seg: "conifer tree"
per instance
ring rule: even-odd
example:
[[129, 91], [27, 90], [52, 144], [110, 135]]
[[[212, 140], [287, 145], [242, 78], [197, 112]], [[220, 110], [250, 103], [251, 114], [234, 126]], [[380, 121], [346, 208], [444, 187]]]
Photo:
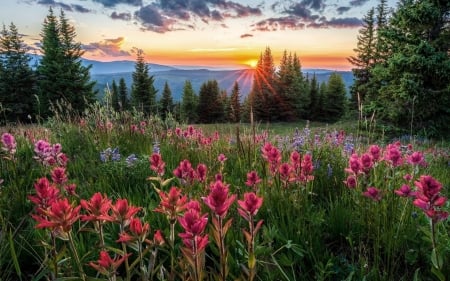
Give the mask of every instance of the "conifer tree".
[[223, 115], [223, 105], [220, 99], [220, 92], [217, 80], [209, 80], [201, 85], [199, 93], [198, 106], [198, 121], [201, 123], [210, 123], [219, 121]]
[[5, 121], [19, 121], [24, 122], [28, 117], [34, 116], [35, 108], [33, 108], [35, 79], [35, 75], [29, 65], [30, 58], [26, 53], [26, 48], [16, 26], [12, 22], [8, 30], [4, 24], [0, 36], [0, 101], [1, 107], [4, 112], [0, 112], [1, 119], [5, 118]]
[[326, 121], [327, 119], [327, 117], [325, 111], [326, 102], [327, 94], [327, 84], [324, 80], [321, 84], [320, 82], [319, 93], [317, 103], [317, 110], [315, 115], [317, 121]]
[[118, 87], [114, 79], [113, 78], [111, 89], [111, 101], [112, 107], [115, 111], [119, 111], [120, 109], [119, 96], [119, 92]]
[[188, 80], [186, 80], [184, 85], [182, 97], [181, 108], [181, 118], [188, 123], [195, 123], [197, 120], [197, 112], [198, 98], [193, 89], [191, 82]]
[[119, 80], [119, 87], [118, 91], [120, 107], [121, 110], [128, 110], [129, 108], [129, 104], [128, 91], [125, 80], [123, 77]]
[[135, 69], [132, 75], [133, 80], [131, 96], [131, 100], [132, 104], [136, 109], [141, 111], [147, 115], [156, 114], [157, 109], [156, 98], [157, 91], [154, 86], [154, 77], [149, 75], [149, 67], [144, 58], [144, 53], [140, 48], [137, 53], [137, 57], [135, 65]]
[[309, 113], [309, 120], [316, 120], [319, 109], [319, 85], [317, 81], [316, 74], [314, 73], [312, 77], [310, 82], [309, 93], [310, 98]]
[[326, 96], [324, 106], [324, 111], [326, 119], [332, 121], [337, 121], [345, 114], [346, 96], [345, 84], [343, 82], [342, 77], [337, 73], [335, 72], [330, 75], [327, 85]]
[[37, 70], [39, 79], [38, 78], [40, 112], [43, 117], [51, 116], [50, 105], [62, 100], [70, 104], [74, 110], [79, 113], [83, 111], [89, 103], [93, 101], [95, 97], [95, 93], [93, 89], [95, 82], [90, 81], [89, 67], [84, 67], [81, 63], [81, 56], [84, 54], [81, 48], [81, 44], [75, 41], [76, 33], [74, 28], [69, 24], [62, 9], [59, 19], [53, 14], [51, 7], [48, 14], [43, 23], [41, 47], [41, 51], [43, 55]]
[[164, 87], [162, 95], [160, 102], [161, 112], [161, 117], [164, 121], [165, 120], [168, 114], [173, 112], [173, 107], [174, 107], [172, 95], [171, 90], [167, 81], [166, 81], [164, 85]]
[[230, 100], [230, 121], [234, 123], [238, 122], [241, 120], [241, 116], [240, 91], [239, 85], [237, 81], [235, 81], [232, 90]]

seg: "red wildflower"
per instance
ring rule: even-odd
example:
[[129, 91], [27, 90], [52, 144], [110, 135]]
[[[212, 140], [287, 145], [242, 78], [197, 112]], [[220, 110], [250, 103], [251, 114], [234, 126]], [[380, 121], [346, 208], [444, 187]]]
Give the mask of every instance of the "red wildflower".
[[263, 197], [258, 197], [255, 193], [251, 192], [249, 193], [244, 193], [244, 200], [238, 200], [238, 204], [240, 208], [238, 208], [238, 211], [240, 215], [248, 221], [250, 221], [249, 220], [251, 216], [255, 216], [262, 205], [263, 201]]
[[83, 200], [83, 198], [80, 202], [80, 206], [87, 211], [88, 215], [81, 215], [81, 221], [114, 221], [114, 219], [109, 213], [111, 206], [111, 201], [105, 193], [104, 197], [99, 191], [93, 195], [89, 201]]
[[449, 215], [449, 213], [438, 209], [446, 203], [447, 198], [439, 195], [440, 191], [443, 185], [432, 177], [427, 175], [422, 175], [419, 180], [415, 182], [416, 187], [418, 188], [416, 198], [413, 203], [416, 206], [423, 210], [427, 216], [435, 222], [446, 220]]
[[371, 145], [369, 148], [369, 152], [372, 157], [372, 160], [375, 162], [379, 160], [380, 160], [381, 154], [381, 150], [379, 146], [377, 145]]
[[62, 185], [62, 184], [66, 183], [68, 179], [66, 174], [65, 172], [65, 168], [61, 167], [55, 167], [51, 172], [51, 177], [54, 183]]
[[28, 196], [29, 200], [35, 204], [38, 209], [46, 209], [54, 202], [58, 199], [59, 193], [60, 192], [58, 188], [51, 184], [47, 178], [43, 177], [43, 178], [38, 179], [36, 183], [34, 185], [36, 191], [36, 195], [32, 196], [32, 195]]
[[197, 175], [195, 171], [192, 167], [192, 164], [188, 161], [190, 160], [184, 159], [186, 160], [181, 161], [179, 165], [173, 172], [173, 173], [176, 177], [180, 179], [182, 184], [192, 184]]
[[413, 192], [410, 187], [410, 186], [405, 184], [401, 186], [400, 189], [394, 191], [398, 196], [405, 197], [414, 197], [416, 194], [416, 192]]
[[384, 160], [388, 162], [391, 166], [396, 167], [397, 167], [403, 164], [403, 160], [402, 155], [397, 144], [389, 144], [386, 148], [386, 150], [384, 156]]
[[353, 153], [349, 159], [349, 167], [344, 170], [348, 173], [350, 173], [356, 175], [362, 170], [362, 165], [360, 160], [357, 154], [355, 153]]
[[202, 234], [205, 229], [206, 226], [208, 221], [207, 214], [200, 215], [200, 212], [193, 208], [192, 209], [188, 209], [183, 216], [178, 219], [179, 222], [187, 234], [191, 235], [190, 237], [196, 236]]
[[352, 188], [352, 189], [356, 187], [357, 185], [357, 181], [355, 176], [353, 175], [349, 175], [344, 183], [348, 188]]
[[159, 205], [154, 211], [166, 214], [170, 222], [171, 221], [175, 221], [179, 214], [180, 214], [185, 210], [186, 206], [187, 197], [182, 195], [180, 190], [175, 187], [171, 187], [168, 193], [161, 191], [160, 190], [159, 195], [161, 200]]
[[423, 153], [417, 151], [415, 152], [414, 152], [410, 155], [407, 158], [408, 163], [412, 165], [415, 165], [426, 166], [427, 164], [423, 155]]
[[115, 221], [122, 224], [127, 225], [132, 217], [137, 213], [139, 212], [141, 208], [140, 207], [136, 207], [129, 205], [127, 199], [117, 199], [116, 203], [113, 205], [111, 205], [111, 208], [113, 215]]
[[137, 241], [141, 243], [144, 242], [147, 236], [150, 229], [150, 227], [148, 223], [142, 224], [141, 220], [138, 218], [132, 218], [130, 221], [129, 227], [129, 231], [130, 233], [123, 232], [119, 235], [119, 239], [115, 242], [121, 242], [128, 243], [132, 242]]
[[207, 166], [204, 164], [201, 163], [197, 165], [197, 178], [200, 183], [201, 181], [201, 183], [206, 181], [207, 171]]
[[366, 191], [364, 192], [363, 193], [364, 196], [369, 198], [375, 201], [380, 201], [382, 197], [381, 196], [380, 190], [374, 187], [368, 187]]
[[367, 174], [369, 173], [369, 172], [372, 168], [374, 163], [373, 162], [371, 154], [365, 153], [361, 156], [360, 161], [362, 167], [362, 171]]
[[37, 215], [31, 215], [38, 223], [35, 228], [49, 228], [53, 230], [61, 231], [66, 233], [70, 231], [73, 225], [79, 218], [79, 213], [81, 206], [74, 207], [70, 205], [67, 198], [54, 201], [49, 208], [41, 211], [43, 216]]
[[159, 229], [155, 231], [153, 239], [153, 243], [160, 246], [164, 244], [165, 242], [164, 238], [162, 234], [161, 229], [160, 231]]
[[208, 196], [202, 198], [205, 204], [218, 216], [222, 218], [226, 216], [230, 206], [236, 198], [236, 195], [229, 196], [229, 190], [228, 186], [221, 181], [217, 181], [210, 185], [210, 192]]
[[160, 176], [164, 175], [165, 169], [165, 163], [162, 159], [161, 155], [156, 153], [153, 153], [149, 159], [150, 163], [150, 168], [154, 171]]
[[119, 257], [112, 259], [106, 251], [102, 251], [101, 250], [99, 259], [97, 263], [91, 262], [90, 261], [89, 266], [93, 267], [96, 270], [101, 274], [108, 276], [115, 274], [115, 273], [119, 267], [131, 254], [128, 254], [119, 258]]
[[256, 171], [252, 171], [248, 173], [247, 174], [247, 181], [245, 183], [247, 186], [252, 187], [255, 189], [256, 185], [260, 183], [262, 181], [259, 177]]
[[289, 163], [282, 163], [279, 167], [278, 171], [281, 179], [282, 181], [287, 182], [291, 179], [291, 174], [293, 171], [293, 169]]

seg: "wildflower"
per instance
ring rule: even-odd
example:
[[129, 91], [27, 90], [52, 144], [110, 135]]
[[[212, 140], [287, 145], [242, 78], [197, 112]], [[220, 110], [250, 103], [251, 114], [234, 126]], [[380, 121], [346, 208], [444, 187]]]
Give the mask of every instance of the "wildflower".
[[152, 150], [154, 154], [160, 154], [160, 143], [157, 141], [156, 140], [153, 144], [153, 148]]
[[16, 141], [13, 135], [12, 135], [8, 133], [3, 133], [1, 137], [2, 146], [2, 150], [11, 155], [14, 155], [16, 152]]
[[380, 190], [374, 187], [368, 187], [366, 191], [364, 192], [363, 193], [364, 196], [369, 198], [375, 201], [380, 201], [382, 197], [381, 196]]
[[61, 185], [67, 182], [68, 180], [67, 176], [65, 172], [66, 171], [65, 168], [61, 167], [55, 167], [51, 172], [51, 177], [52, 179], [55, 184], [59, 184]]
[[408, 163], [412, 165], [419, 165], [423, 167], [425, 167], [427, 164], [424, 158], [423, 153], [417, 151], [415, 152], [414, 152], [410, 155], [407, 158]]
[[128, 167], [129, 167], [133, 166], [138, 159], [135, 154], [132, 154], [128, 156], [125, 161], [126, 161]]
[[202, 198], [205, 204], [218, 216], [222, 218], [226, 216], [230, 206], [236, 198], [236, 195], [229, 196], [229, 190], [228, 186], [221, 181], [217, 181], [210, 185], [210, 192], [208, 196]]
[[396, 167], [397, 167], [403, 164], [403, 159], [398, 145], [394, 144], [389, 144], [386, 149], [384, 156], [384, 158], [391, 166]]
[[182, 184], [192, 184], [197, 175], [191, 164], [186, 158], [185, 160], [181, 161], [179, 165], [173, 172], [173, 173], [176, 177], [180, 179]]
[[63, 198], [53, 202], [52, 203], [49, 208], [45, 210], [40, 210], [43, 216], [37, 215], [31, 215], [38, 223], [35, 228], [49, 228], [53, 230], [60, 231], [64, 233], [68, 233], [71, 229], [73, 224], [79, 219], [79, 213], [81, 206], [74, 207], [70, 205], [67, 198]]
[[360, 161], [362, 167], [362, 171], [367, 174], [368, 174], [371, 169], [373, 166], [373, 162], [371, 154], [365, 153], [361, 156]]
[[362, 170], [362, 165], [358, 156], [356, 153], [353, 153], [349, 159], [349, 167], [344, 170], [348, 173], [350, 173], [356, 175]]
[[119, 238], [116, 242], [122, 243], [128, 243], [137, 241], [141, 243], [144, 242], [147, 236], [150, 229], [150, 227], [148, 223], [142, 224], [141, 220], [138, 218], [132, 218], [130, 221], [129, 228], [129, 232], [131, 233], [124, 232], [120, 233]]
[[279, 172], [278, 170], [281, 180], [287, 183], [290, 180], [291, 174], [293, 170], [289, 163], [282, 163], [279, 167]]
[[449, 213], [438, 209], [446, 203], [447, 198], [439, 195], [440, 191], [442, 188], [442, 184], [438, 181], [432, 177], [428, 175], [422, 175], [419, 180], [415, 182], [417, 189], [416, 199], [414, 200], [413, 204], [424, 211], [426, 215], [430, 218], [435, 222], [446, 220], [449, 215]]
[[81, 199], [80, 204], [87, 212], [87, 215], [81, 215], [81, 221], [113, 221], [114, 219], [109, 213], [111, 206], [111, 201], [106, 194], [102, 195], [99, 191], [91, 197], [89, 201]]
[[58, 188], [51, 184], [47, 178], [43, 177], [43, 178], [38, 179], [34, 186], [37, 195], [33, 195], [28, 196], [28, 199], [35, 204], [38, 210], [44, 210], [48, 208], [51, 204], [57, 200], [60, 192]]
[[76, 196], [77, 195], [76, 192], [76, 186], [77, 188], [76, 184], [72, 184], [74, 183], [66, 185], [65, 184], [64, 188], [68, 195]]
[[206, 181], [207, 171], [207, 166], [204, 164], [201, 163], [197, 165], [197, 169], [196, 170], [197, 174], [197, 178], [200, 183], [201, 181], [201, 183]]
[[255, 189], [257, 184], [258, 184], [262, 181], [259, 177], [256, 171], [249, 171], [251, 172], [247, 173], [247, 181], [245, 183], [247, 186], [252, 187]]
[[99, 259], [96, 263], [92, 262], [89, 262], [89, 266], [90, 266], [96, 270], [101, 274], [108, 276], [114, 275], [122, 263], [127, 259], [130, 254], [120, 257], [118, 256], [114, 259], [111, 258], [107, 252], [108, 251], [102, 251], [101, 250]]
[[224, 154], [220, 154], [218, 157], [218, 161], [222, 163], [223, 164], [227, 159], [227, 158]]
[[162, 234], [161, 229], [160, 231], [159, 229], [155, 231], [153, 238], [153, 243], [156, 245], [162, 246], [165, 242], [164, 238]]
[[149, 160], [150, 162], [150, 168], [158, 174], [158, 176], [163, 176], [165, 172], [165, 163], [162, 159], [162, 157], [160, 154], [154, 153], [150, 156]]
[[113, 215], [114, 221], [119, 223], [123, 225], [128, 225], [132, 217], [142, 209], [139, 207], [135, 207], [131, 205], [128, 204], [128, 200], [126, 199], [117, 199], [116, 203], [112, 205], [111, 206], [112, 213]]
[[411, 174], [407, 174], [403, 176], [404, 179], [409, 182], [410, 180], [411, 182], [412, 176]]
[[372, 159], [374, 162], [378, 162], [376, 161], [380, 160], [381, 154], [381, 150], [379, 146], [377, 145], [371, 145], [369, 148], [369, 153], [372, 157]]
[[111, 160], [114, 161], [120, 161], [121, 157], [119, 150], [119, 148], [117, 147], [113, 149], [111, 153]]
[[262, 197], [258, 197], [255, 193], [251, 192], [249, 193], [244, 193], [244, 200], [238, 200], [238, 204], [240, 208], [238, 208], [238, 211], [241, 216], [248, 221], [250, 217], [251, 216], [255, 216], [258, 212], [263, 203], [263, 199]]
[[327, 166], [327, 175], [329, 179], [332, 175], [333, 173], [333, 170], [331, 164], [328, 163]]
[[182, 226], [186, 233], [192, 236], [196, 236], [202, 234], [206, 227], [208, 221], [207, 214], [205, 214], [201, 215], [199, 211], [195, 208], [190, 208], [185, 212], [184, 216], [180, 217], [178, 220], [181, 226]]
[[159, 192], [159, 196], [161, 200], [159, 205], [154, 211], [162, 213], [167, 215], [169, 221], [175, 221], [180, 214], [186, 209], [186, 205], [187, 197], [182, 195], [180, 190], [175, 187], [171, 187], [168, 193], [161, 191]]
[[404, 185], [401, 186], [400, 189], [394, 191], [398, 196], [403, 197], [414, 197], [416, 194], [416, 192], [413, 192], [409, 185], [404, 184]]
[[347, 187], [352, 189], [356, 187], [357, 185], [357, 181], [355, 176], [353, 175], [349, 175], [345, 181], [344, 182], [344, 183]]

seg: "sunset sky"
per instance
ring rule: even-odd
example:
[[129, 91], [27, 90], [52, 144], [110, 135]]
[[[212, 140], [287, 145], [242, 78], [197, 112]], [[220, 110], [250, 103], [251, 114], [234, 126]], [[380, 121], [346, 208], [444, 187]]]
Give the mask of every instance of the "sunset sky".
[[[1, 2], [0, 17], [2, 24], [8, 25], [12, 22], [17, 26], [25, 42], [32, 48], [38, 50], [43, 21], [47, 14], [49, 7], [53, 7], [55, 14], [59, 15], [61, 9], [65, 11], [66, 16], [75, 27], [78, 36], [76, 40], [82, 43], [85, 53], [84, 57], [101, 61], [124, 60], [136, 60], [136, 49], [144, 50], [147, 62], [171, 65], [192, 65], [227, 68], [239, 68], [251, 66], [268, 45], [271, 49], [276, 65], [284, 50], [298, 54], [303, 68], [323, 68], [348, 71], [351, 67], [346, 58], [353, 54], [362, 18], [370, 8], [377, 5], [379, 1], [361, 0], [296, 0], [248, 0], [244, 1], [210, 0], [23, 0], [7, 0]], [[388, 0], [389, 7], [395, 7], [396, 1]]]

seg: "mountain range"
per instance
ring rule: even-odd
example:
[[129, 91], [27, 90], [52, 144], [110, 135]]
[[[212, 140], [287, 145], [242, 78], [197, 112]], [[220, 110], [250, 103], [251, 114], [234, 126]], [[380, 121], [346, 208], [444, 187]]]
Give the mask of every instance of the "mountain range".
[[[250, 91], [253, 80], [254, 69], [238, 69], [232, 70], [212, 67], [198, 66], [173, 66], [150, 63], [148, 64], [150, 73], [154, 78], [154, 86], [158, 91], [158, 95], [161, 95], [166, 81], [171, 89], [173, 99], [177, 101], [181, 100], [184, 85], [187, 80], [190, 81], [195, 92], [198, 93], [202, 84], [209, 80], [217, 80], [220, 89], [225, 90], [230, 94], [235, 80], [239, 85], [242, 98], [247, 96]], [[127, 86], [131, 88], [132, 82], [132, 74], [135, 68], [135, 61], [118, 61], [104, 62], [93, 60], [81, 59], [84, 66], [91, 66], [90, 72], [92, 80], [96, 81], [95, 89], [98, 90], [99, 97], [102, 97], [107, 87], [111, 87], [113, 80], [118, 84], [120, 79], [124, 78]], [[304, 75], [311, 77], [315, 74], [319, 83], [328, 81], [329, 76], [336, 70], [320, 69], [302, 69]], [[337, 71], [341, 76], [347, 89], [353, 84], [353, 75], [351, 71]], [[41, 57], [37, 55], [31, 55], [30, 65], [35, 65]]]

